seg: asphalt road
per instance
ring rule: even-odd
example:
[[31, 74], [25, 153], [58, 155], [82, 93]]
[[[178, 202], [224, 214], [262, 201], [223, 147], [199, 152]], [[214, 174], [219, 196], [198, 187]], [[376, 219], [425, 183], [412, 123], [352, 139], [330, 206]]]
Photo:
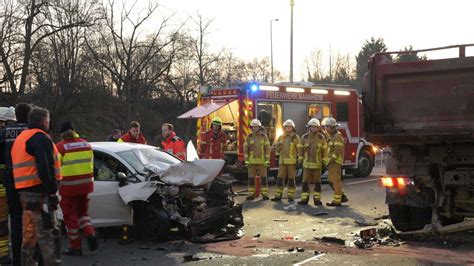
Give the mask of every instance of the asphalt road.
[[[375, 171], [371, 177], [363, 178], [345, 177], [344, 187], [350, 200], [345, 206], [336, 208], [332, 207], [299, 206], [295, 204], [288, 204], [285, 199], [280, 203], [257, 199], [251, 202], [245, 202], [245, 185], [237, 184], [233, 189], [239, 193], [238, 200], [244, 203], [245, 236], [240, 240], [200, 245], [178, 240], [162, 243], [150, 243], [136, 241], [129, 245], [118, 245], [118, 234], [108, 233], [102, 238], [100, 250], [92, 253], [87, 252], [81, 257], [63, 257], [64, 265], [174, 265], [179, 264], [218, 265], [303, 265], [324, 264], [339, 265], [344, 264], [361, 265], [368, 264], [375, 265], [464, 264], [474, 264], [474, 243], [438, 241], [405, 243], [398, 247], [378, 247], [368, 250], [357, 249], [353, 244], [355, 235], [362, 229], [377, 227], [382, 228], [389, 226], [390, 220], [376, 219], [388, 214], [384, 201], [385, 192], [378, 182], [378, 175], [384, 174], [380, 171]], [[313, 238], [334, 237], [345, 241], [345, 245], [323, 243]], [[330, 201], [332, 197], [332, 189], [327, 185], [323, 185], [323, 202]], [[355, 220], [376, 223], [372, 226], [359, 226]], [[316, 216], [321, 212], [327, 212], [326, 215]], [[274, 186], [269, 191], [273, 195]]]

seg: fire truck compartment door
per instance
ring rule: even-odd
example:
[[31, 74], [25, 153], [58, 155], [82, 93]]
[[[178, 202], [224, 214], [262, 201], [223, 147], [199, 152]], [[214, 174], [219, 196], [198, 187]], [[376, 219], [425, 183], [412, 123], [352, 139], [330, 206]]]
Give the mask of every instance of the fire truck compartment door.
[[178, 119], [179, 119], [201, 118], [207, 116], [212, 113], [229, 104], [233, 102], [234, 101], [223, 101], [221, 102], [213, 102], [205, 104], [198, 106], [179, 116], [178, 115]]

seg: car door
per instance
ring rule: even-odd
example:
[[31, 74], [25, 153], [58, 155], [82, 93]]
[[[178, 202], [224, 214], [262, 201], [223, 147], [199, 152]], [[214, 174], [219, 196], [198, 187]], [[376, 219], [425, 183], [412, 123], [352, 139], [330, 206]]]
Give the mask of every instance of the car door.
[[124, 204], [117, 191], [119, 184], [117, 177], [119, 172], [127, 173], [126, 167], [113, 157], [103, 152], [94, 151], [94, 189], [93, 193], [89, 194], [89, 215], [94, 226], [99, 227], [114, 226], [126, 224], [131, 225], [133, 222], [132, 215], [132, 211], [130, 207]]

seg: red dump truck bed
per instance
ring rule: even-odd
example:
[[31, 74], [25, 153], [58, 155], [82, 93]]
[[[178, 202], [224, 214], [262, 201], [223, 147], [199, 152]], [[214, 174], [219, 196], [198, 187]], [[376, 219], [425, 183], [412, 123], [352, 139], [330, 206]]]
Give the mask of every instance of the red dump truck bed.
[[426, 51], [459, 48], [459, 57], [446, 59], [413, 61], [396, 63], [392, 61], [390, 55], [395, 53], [383, 53], [375, 54], [369, 61], [368, 72], [366, 76], [363, 97], [364, 104], [365, 130], [368, 139], [376, 144], [388, 144], [474, 141], [474, 57], [465, 57], [465, 46], [452, 46], [418, 51]]

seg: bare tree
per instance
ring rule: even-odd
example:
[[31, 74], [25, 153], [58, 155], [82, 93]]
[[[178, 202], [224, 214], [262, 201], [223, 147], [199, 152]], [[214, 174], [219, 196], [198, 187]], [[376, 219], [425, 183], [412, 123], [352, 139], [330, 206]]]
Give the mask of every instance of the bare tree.
[[[128, 120], [132, 120], [133, 109], [133, 105], [140, 97], [140, 95], [147, 95], [150, 89], [169, 68], [174, 55], [166, 53], [166, 49], [175, 42], [176, 32], [166, 35], [164, 31], [168, 28], [168, 23], [171, 17], [164, 17], [154, 31], [154, 32], [143, 38], [140, 33], [146, 23], [150, 21], [157, 12], [158, 8], [158, 4], [153, 1], [148, 2], [147, 8], [139, 12], [135, 19], [132, 13], [136, 11], [136, 6], [137, 0], [129, 7], [124, 0], [120, 7], [120, 12], [117, 16], [117, 6], [113, 0], [110, 0], [103, 9], [103, 23], [100, 24], [96, 32], [97, 40], [87, 38], [87, 43], [91, 51], [96, 59], [103, 67], [109, 71], [119, 97], [126, 100], [128, 104]], [[147, 69], [151, 71], [150, 66], [154, 61], [152, 72], [146, 72], [149, 74], [144, 80], [142, 75]], [[161, 64], [155, 64], [158, 60]]]
[[199, 82], [201, 86], [207, 85], [211, 85], [212, 77], [215, 77], [218, 71], [217, 64], [224, 50], [220, 50], [217, 54], [210, 52], [209, 44], [207, 42], [207, 37], [210, 33], [210, 26], [213, 22], [212, 18], [207, 20], [202, 17], [202, 15], [198, 14], [196, 19], [193, 20], [197, 27], [197, 35], [194, 39], [194, 60], [197, 66], [197, 75]]
[[11, 92], [15, 95], [24, 95], [25, 89], [30, 70], [30, 63], [32, 55], [45, 39], [67, 29], [78, 27], [85, 27], [90, 25], [90, 9], [85, 9], [86, 12], [77, 17], [78, 19], [61, 25], [58, 15], [69, 14], [76, 11], [74, 9], [79, 0], [71, 1], [67, 0], [49, 1], [44, 1], [34, 0], [24, 1], [4, 0], [1, 4], [0, 18], [1, 20], [0, 43], [0, 57], [2, 61], [4, 76], [3, 80], [7, 80], [9, 84]]

